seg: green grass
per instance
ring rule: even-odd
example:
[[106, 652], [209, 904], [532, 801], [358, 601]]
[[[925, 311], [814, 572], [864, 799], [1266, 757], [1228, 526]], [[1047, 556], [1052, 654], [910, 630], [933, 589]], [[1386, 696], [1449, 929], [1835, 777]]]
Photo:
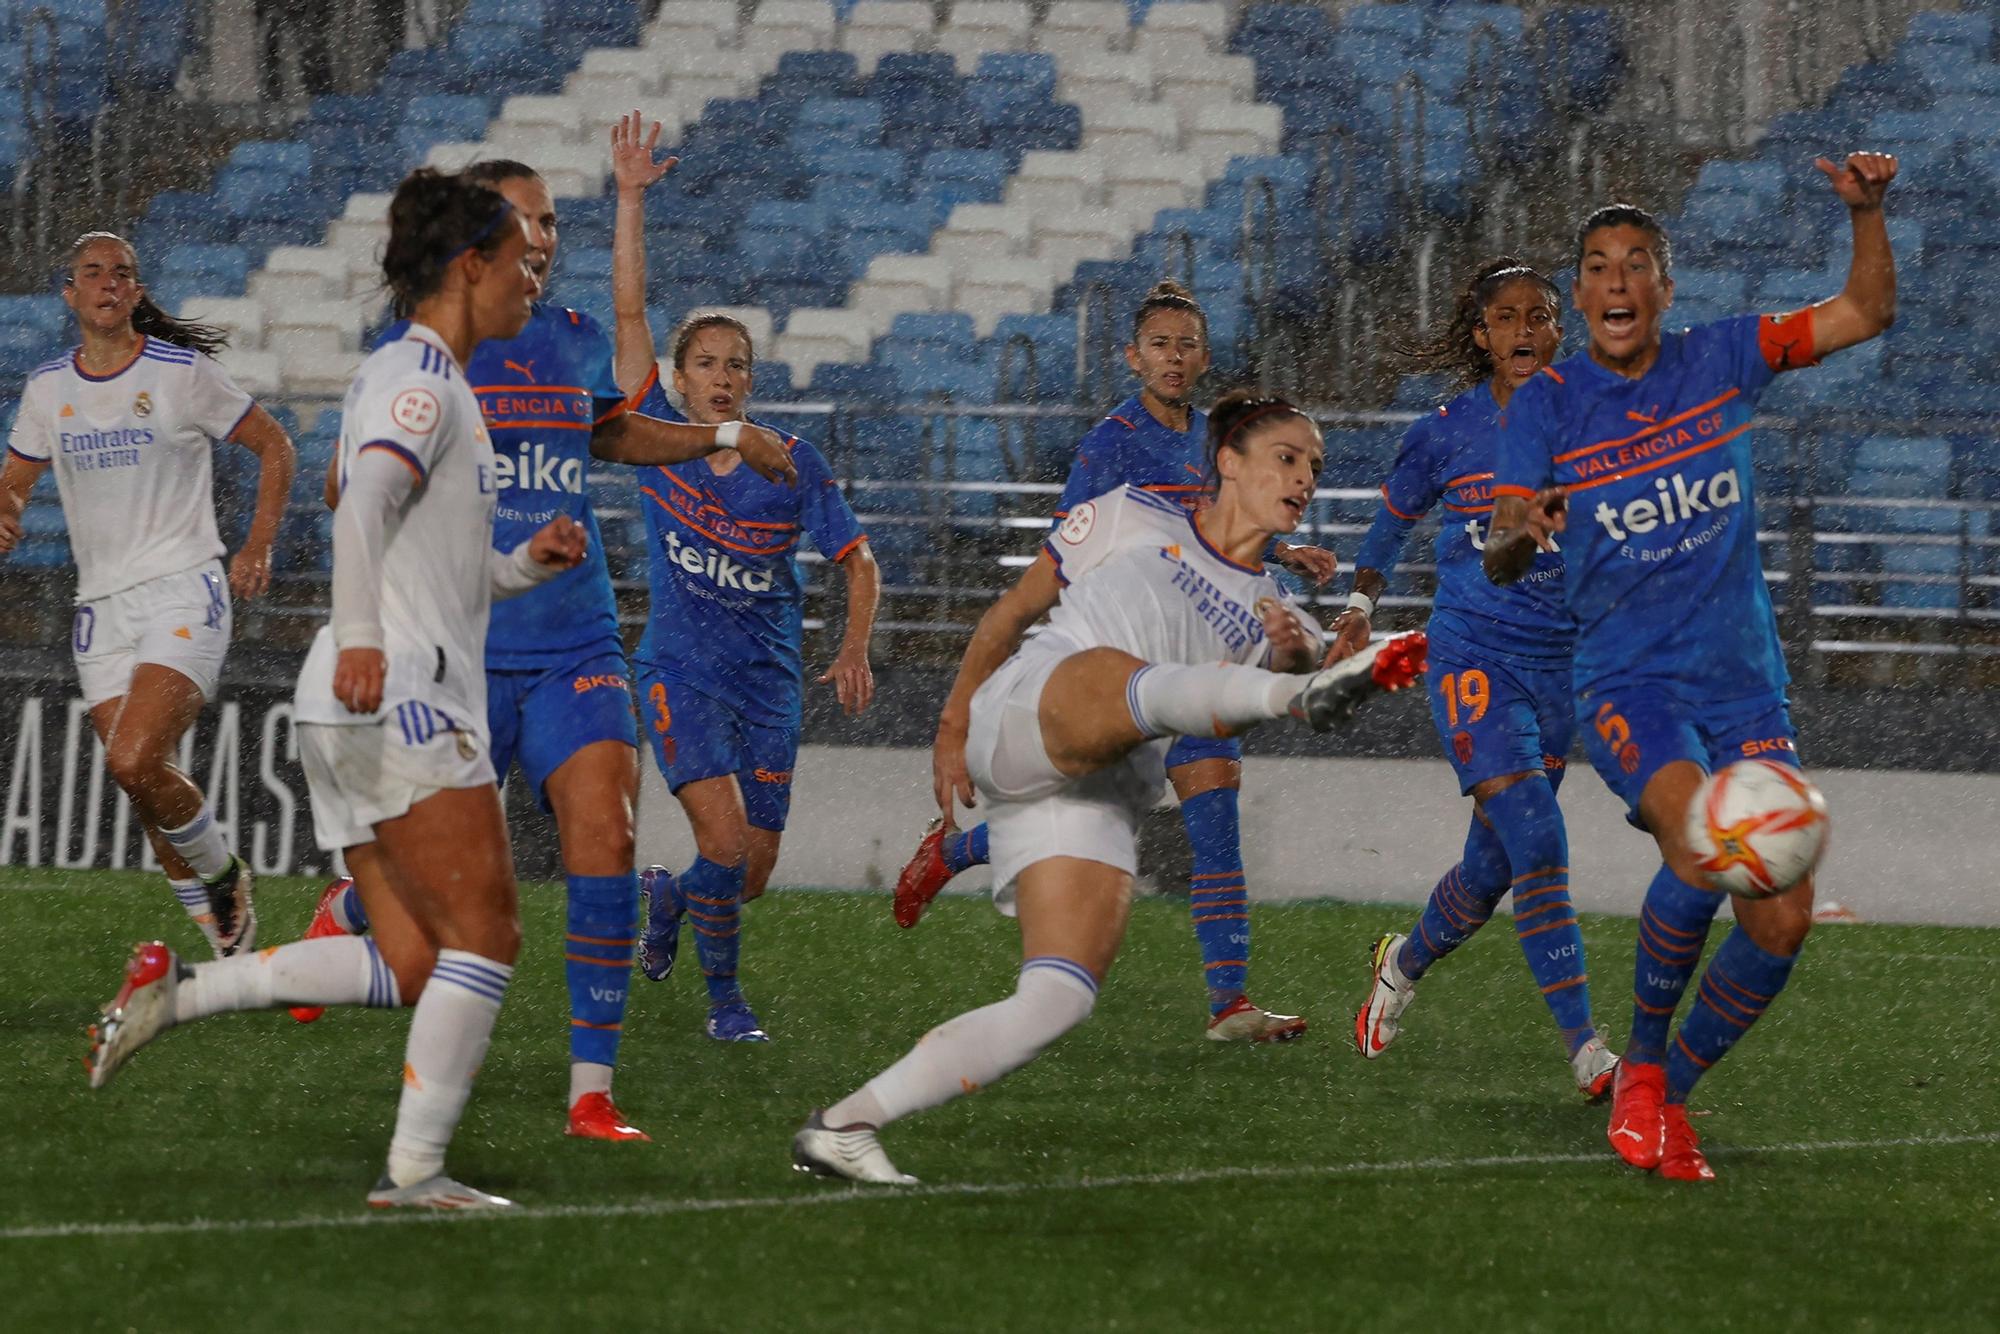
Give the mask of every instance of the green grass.
[[[1433, 972], [1395, 1050], [1365, 1064], [1347, 1036], [1372, 937], [1408, 911], [1323, 904], [1257, 909], [1255, 996], [1313, 1019], [1305, 1041], [1270, 1050], [1204, 1043], [1195, 952], [1179, 903], [1145, 901], [1094, 1020], [1002, 1086], [891, 1128], [893, 1157], [938, 1190], [855, 1196], [788, 1171], [787, 1138], [806, 1110], [850, 1090], [941, 1018], [1005, 994], [1017, 960], [1014, 932], [981, 901], [943, 901], [916, 932], [897, 932], [881, 897], [779, 893], [750, 910], [746, 985], [777, 1041], [727, 1048], [702, 1038], [698, 978], [635, 984], [618, 1098], [654, 1145], [579, 1144], [560, 1137], [567, 1059], [558, 892], [530, 889], [524, 959], [451, 1161], [459, 1176], [536, 1207], [527, 1218], [386, 1222], [361, 1208], [386, 1148], [406, 1019], [349, 1009], [302, 1028], [281, 1013], [226, 1016], [163, 1037], [101, 1094], [84, 1087], [81, 1028], [112, 990], [129, 941], [157, 933], [191, 943], [164, 886], [133, 874], [0, 872], [0, 1326], [10, 1330], [692, 1329], [1525, 1329], [1990, 1330], [2000, 1326], [2000, 1092], [1992, 1036], [2000, 1027], [1993, 931], [1844, 926], [1822, 930], [1784, 999], [1696, 1094], [1720, 1182], [1680, 1187], [1622, 1169], [1603, 1144], [1603, 1111], [1579, 1104], [1510, 932], [1494, 931]], [[1624, 1033], [1632, 923], [1587, 919], [1600, 1007], [1615, 1040]], [[19, 1237], [23, 1227], [202, 1220], [333, 1220], [301, 1227]], [[267, 942], [303, 928], [315, 886], [272, 881], [259, 896]]]

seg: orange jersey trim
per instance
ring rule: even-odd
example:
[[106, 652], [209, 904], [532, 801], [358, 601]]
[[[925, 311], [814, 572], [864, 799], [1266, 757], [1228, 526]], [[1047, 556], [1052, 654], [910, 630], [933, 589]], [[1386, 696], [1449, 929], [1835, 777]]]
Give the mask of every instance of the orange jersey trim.
[[1551, 463], [1559, 465], [1598, 451], [1627, 444], [1664, 430], [1718, 406], [1738, 396], [1740, 390], [1732, 388], [1717, 397], [1624, 437], [1600, 442], [1554, 457]]
[[1536, 494], [1534, 489], [1512, 484], [1498, 484], [1493, 487], [1493, 494], [1497, 497], [1514, 497], [1524, 499], [1530, 499]]
[[843, 547], [838, 553], [831, 557], [832, 562], [837, 564], [841, 562], [857, 548], [870, 540], [865, 533], [856, 537]]
[[1467, 474], [1449, 481], [1445, 484], [1445, 489], [1449, 490], [1468, 483], [1491, 480], [1495, 475], [1492, 471], [1477, 473]]
[[1381, 488], [1382, 504], [1396, 518], [1409, 522], [1419, 521], [1422, 517], [1422, 513], [1408, 514], [1398, 509], [1389, 498], [1386, 485]]
[[1749, 429], [1750, 423], [1746, 422], [1733, 430], [1711, 440], [1677, 453], [1652, 460], [1640, 467], [1608, 474], [1586, 481], [1569, 484], [1568, 489], [1572, 491], [1582, 491], [1615, 481], [1641, 476], [1677, 462], [1723, 445]]
[[653, 488], [641, 486], [642, 492], [692, 530], [706, 538], [732, 550], [755, 556], [769, 556], [783, 554], [796, 544], [796, 538], [780, 546], [772, 548], [761, 548], [738, 543], [722, 537], [673, 508]]

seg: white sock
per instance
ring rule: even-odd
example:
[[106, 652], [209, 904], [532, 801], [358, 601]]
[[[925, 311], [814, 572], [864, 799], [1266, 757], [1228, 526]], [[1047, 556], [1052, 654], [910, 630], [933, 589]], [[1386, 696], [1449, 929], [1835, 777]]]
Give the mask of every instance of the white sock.
[[881, 1126], [991, 1084], [1030, 1061], [1058, 1037], [1090, 1017], [1098, 990], [1088, 971], [1072, 961], [1054, 956], [1039, 956], [1024, 963], [1015, 992], [1005, 1000], [958, 1016], [926, 1034], [910, 1052], [855, 1093], [825, 1110], [824, 1122], [833, 1128], [860, 1123]]
[[354, 937], [329, 937], [288, 943], [276, 948], [193, 965], [193, 975], [179, 983], [176, 994], [176, 1024], [224, 1012], [267, 1009], [287, 1005], [364, 1005], [393, 1008], [401, 1004], [395, 977], [383, 962], [372, 940]]
[[570, 1067], [569, 1106], [573, 1107], [580, 1098], [590, 1093], [610, 1094], [614, 1067], [597, 1062], [573, 1062]]
[[170, 887], [188, 915], [201, 931], [212, 950], [220, 950], [220, 940], [215, 917], [209, 899], [206, 885], [198, 878], [191, 880], [169, 880]]
[[186, 825], [176, 829], [162, 828], [160, 832], [191, 869], [204, 881], [212, 882], [230, 868], [231, 857], [210, 811], [205, 804], [195, 818]]
[[1198, 666], [1151, 664], [1136, 671], [1128, 684], [1127, 699], [1135, 724], [1149, 736], [1217, 736], [1250, 724], [1285, 717], [1292, 702], [1304, 685], [1304, 678], [1236, 665], [1208, 665]]
[[444, 948], [414, 1009], [406, 1053], [403, 1088], [387, 1163], [389, 1177], [396, 1186], [407, 1186], [442, 1173], [446, 1150], [469, 1098], [472, 1082], [484, 1056], [513, 968], [467, 951]]

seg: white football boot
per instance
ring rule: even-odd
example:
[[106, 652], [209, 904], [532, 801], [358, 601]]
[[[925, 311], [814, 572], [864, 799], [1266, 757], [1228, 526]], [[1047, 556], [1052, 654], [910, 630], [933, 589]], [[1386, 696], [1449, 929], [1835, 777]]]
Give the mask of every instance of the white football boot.
[[175, 1023], [178, 981], [190, 971], [171, 948], [157, 941], [136, 945], [125, 969], [125, 981], [114, 999], [102, 1010], [99, 1021], [88, 1030], [93, 1043], [86, 1061], [90, 1088], [104, 1088], [122, 1066], [138, 1050]]
[[1373, 972], [1370, 991], [1355, 1020], [1355, 1035], [1360, 1054], [1371, 1060], [1380, 1056], [1395, 1040], [1399, 1033], [1400, 1016], [1414, 1000], [1415, 981], [1404, 976], [1395, 960], [1408, 936], [1391, 932], [1381, 937], [1375, 945], [1371, 958]]
[[1372, 695], [1407, 688], [1422, 679], [1426, 669], [1428, 640], [1422, 630], [1388, 636], [1374, 641], [1350, 657], [1312, 674], [1291, 706], [1292, 715], [1319, 733], [1350, 722], [1361, 703]]
[[368, 1205], [377, 1208], [421, 1208], [445, 1210], [496, 1210], [516, 1207], [514, 1201], [464, 1185], [441, 1173], [403, 1187], [396, 1187], [386, 1172], [367, 1196]]
[[247, 862], [240, 857], [232, 857], [230, 868], [214, 881], [206, 883], [211, 911], [215, 918], [217, 958], [252, 952], [255, 946], [258, 923], [254, 905], [254, 878]]
[[1601, 1038], [1594, 1036], [1577, 1050], [1570, 1063], [1579, 1093], [1590, 1103], [1601, 1102], [1610, 1096], [1619, 1062], [1619, 1055], [1609, 1050]]
[[794, 1170], [821, 1176], [842, 1178], [861, 1183], [899, 1185], [916, 1185], [918, 1179], [897, 1169], [879, 1145], [876, 1127], [860, 1124], [837, 1128], [827, 1127], [820, 1111], [815, 1110], [796, 1134], [791, 1147]]

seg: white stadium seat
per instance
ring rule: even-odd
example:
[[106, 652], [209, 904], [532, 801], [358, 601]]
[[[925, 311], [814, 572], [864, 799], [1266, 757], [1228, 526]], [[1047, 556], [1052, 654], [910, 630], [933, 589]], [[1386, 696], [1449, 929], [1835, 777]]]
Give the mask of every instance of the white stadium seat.
[[770, 52], [827, 49], [835, 45], [836, 22], [832, 6], [824, 0], [764, 0], [738, 37], [744, 51]]
[[1030, 7], [1019, 0], [968, 0], [951, 6], [933, 37], [934, 49], [952, 54], [960, 71], [969, 74], [976, 68], [978, 56], [985, 53], [1021, 50], [1025, 46], [1031, 25]]
[[963, 271], [965, 263], [987, 257], [1024, 254], [1030, 234], [1031, 215], [1027, 209], [1013, 205], [965, 203], [955, 207], [945, 227], [933, 236], [931, 252], [934, 256], [953, 261], [955, 269]]
[[836, 308], [820, 309], [794, 309], [789, 318], [785, 330], [775, 337], [772, 356], [791, 367], [795, 385], [808, 380], [816, 367], [825, 362], [850, 363], [866, 360], [873, 342], [867, 328], [851, 311]]
[[1129, 12], [1122, 0], [1063, 0], [1052, 5], [1035, 31], [1037, 49], [1060, 55], [1070, 51], [1104, 50], [1108, 47], [1124, 47], [1129, 31]]
[[344, 255], [326, 247], [282, 246], [271, 249], [261, 270], [251, 275], [247, 293], [267, 311], [266, 329], [284, 312], [347, 297], [350, 268]]
[[1169, 104], [1157, 102], [1114, 102], [1092, 100], [1077, 102], [1083, 117], [1083, 146], [1113, 163], [1123, 155], [1176, 147], [1180, 137], [1177, 111]]
[[880, 255], [870, 260], [865, 276], [851, 288], [850, 307], [868, 312], [871, 320], [882, 318], [882, 327], [886, 328], [888, 318], [901, 311], [934, 311], [942, 308], [949, 295], [951, 282], [949, 266], [945, 261], [928, 256]]
[[1007, 181], [1005, 197], [1007, 203], [1027, 208], [1036, 213], [1052, 212], [1081, 206], [1090, 199], [1101, 197], [1104, 171], [1101, 159], [1095, 153], [1034, 150], [1024, 154], [1020, 169]]
[[1155, 70], [1156, 80], [1163, 83], [1183, 73], [1200, 69], [1217, 50], [1200, 32], [1183, 29], [1151, 30], [1141, 29], [1134, 38], [1131, 50], [1149, 57]]
[[279, 394], [283, 387], [281, 361], [275, 353], [238, 347], [233, 344], [219, 354], [217, 359], [237, 385], [252, 396], [260, 399]]
[[1084, 52], [1058, 60], [1057, 100], [1075, 102], [1080, 98], [1101, 102], [1122, 101], [1148, 101], [1154, 97], [1155, 80], [1151, 62], [1146, 56], [1127, 53]]
[[182, 317], [225, 329], [230, 335], [229, 347], [246, 352], [255, 352], [263, 347], [266, 318], [264, 303], [253, 298], [197, 297], [182, 302]]
[[1229, 25], [1228, 9], [1222, 3], [1155, 3], [1147, 11], [1141, 27], [1141, 33], [1169, 32], [1193, 32], [1212, 46], [1220, 45], [1226, 37]]
[[953, 288], [951, 303], [956, 310], [973, 316], [976, 331], [981, 337], [990, 335], [1001, 316], [1012, 313], [1042, 313], [1048, 309], [1051, 296], [1048, 268], [1042, 260], [1030, 259], [989, 259], [975, 265], [960, 275]]
[[643, 39], [646, 47], [670, 47], [707, 39], [710, 45], [735, 38], [740, 18], [739, 5], [732, 0], [670, 0], [661, 4]]

